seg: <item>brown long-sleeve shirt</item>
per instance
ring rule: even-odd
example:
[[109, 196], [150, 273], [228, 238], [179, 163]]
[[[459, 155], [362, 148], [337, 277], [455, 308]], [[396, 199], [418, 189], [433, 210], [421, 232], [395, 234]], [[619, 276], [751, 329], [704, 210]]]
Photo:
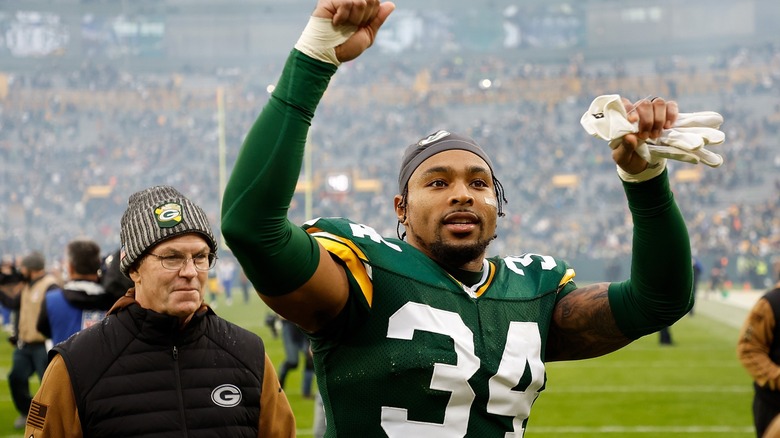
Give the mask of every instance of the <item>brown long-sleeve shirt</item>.
[[772, 360], [772, 354], [771, 347], [775, 338], [775, 333], [777, 322], [772, 306], [766, 297], [770, 294], [780, 294], [780, 282], [774, 288], [756, 302], [750, 311], [742, 327], [737, 344], [737, 354], [739, 359], [758, 386], [773, 390], [780, 390], [780, 365]]

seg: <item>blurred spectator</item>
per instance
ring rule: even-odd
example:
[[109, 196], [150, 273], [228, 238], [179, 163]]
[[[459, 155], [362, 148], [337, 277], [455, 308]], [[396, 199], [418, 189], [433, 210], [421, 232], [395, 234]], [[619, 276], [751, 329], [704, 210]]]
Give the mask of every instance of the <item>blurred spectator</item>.
[[130, 288], [134, 286], [131, 279], [122, 274], [119, 268], [120, 262], [120, 250], [117, 249], [103, 259], [101, 267], [101, 275], [100, 282], [107, 294], [111, 296], [115, 300], [120, 298], [125, 295]]
[[243, 298], [245, 304], [249, 303], [250, 291], [251, 285], [243, 269], [239, 265], [238, 269], [239, 285], [241, 289]]
[[55, 289], [48, 292], [45, 296], [37, 324], [37, 329], [55, 344], [62, 342], [73, 334], [102, 320], [116, 299], [105, 291], [99, 280], [99, 270], [101, 265], [100, 248], [93, 240], [72, 240], [68, 245], [66, 251], [67, 257], [65, 263], [68, 281], [63, 285], [62, 289]]
[[232, 305], [232, 295], [233, 283], [235, 278], [236, 268], [237, 264], [228, 256], [221, 259], [219, 264], [217, 266], [217, 276], [221, 285], [221, 288], [225, 295], [225, 301], [228, 306]]
[[24, 428], [32, 398], [29, 381], [30, 377], [36, 373], [41, 380], [48, 362], [47, 358], [46, 337], [36, 329], [37, 322], [45, 294], [50, 290], [58, 288], [55, 278], [51, 275], [46, 273], [44, 256], [39, 252], [32, 252], [23, 258], [21, 263], [20, 272], [23, 278], [24, 285], [17, 295], [7, 295], [5, 290], [1, 290], [0, 298], [6, 306], [18, 311], [18, 329], [13, 339], [16, 345], [13, 355], [11, 370], [8, 376], [9, 387], [14, 404], [20, 416], [14, 421], [14, 428], [19, 429]]
[[726, 268], [728, 261], [727, 257], [720, 257], [714, 261], [713, 265], [710, 271], [710, 282], [709, 289], [714, 292], [720, 292], [724, 290], [725, 284], [728, 278]]
[[298, 368], [300, 356], [303, 356], [304, 360], [302, 386], [302, 395], [306, 398], [313, 398], [312, 387], [314, 376], [314, 363], [309, 340], [305, 333], [295, 324], [281, 317], [282, 327], [282, 337], [285, 353], [285, 359], [279, 369], [279, 378], [282, 389], [284, 388], [287, 376], [290, 371]]
[[[693, 282], [693, 294], [694, 300], [698, 299], [698, 287], [701, 277], [703, 270], [703, 266], [700, 260], [696, 256], [692, 256]], [[689, 313], [692, 317], [694, 314], [695, 302]]]
[[[2, 290], [2, 294], [0, 294], [0, 300], [4, 296], [12, 297], [17, 296], [23, 286], [23, 277], [20, 271], [17, 267], [14, 259], [10, 256], [3, 256], [0, 262], [0, 290]], [[0, 301], [0, 305], [3, 319], [3, 328], [7, 331], [12, 334], [16, 332], [16, 312], [6, 305], [6, 301]]]

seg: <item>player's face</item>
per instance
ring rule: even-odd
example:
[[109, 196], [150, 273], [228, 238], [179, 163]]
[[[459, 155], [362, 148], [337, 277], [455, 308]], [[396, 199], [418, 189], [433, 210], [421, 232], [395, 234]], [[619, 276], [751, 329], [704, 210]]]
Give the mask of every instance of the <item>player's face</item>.
[[[178, 317], [183, 323], [187, 322], [200, 307], [203, 301], [205, 287], [207, 279], [207, 272], [196, 270], [192, 261], [188, 260], [181, 270], [170, 270], [163, 267], [159, 258], [147, 254], [136, 270], [131, 270], [130, 275], [135, 284], [136, 299], [142, 307], [161, 313]], [[210, 250], [206, 240], [198, 233], [189, 233], [166, 240], [151, 248], [148, 252], [164, 257], [176, 256], [190, 258], [200, 254], [208, 254]]]
[[490, 169], [485, 161], [471, 152], [459, 150], [449, 150], [434, 155], [422, 163], [413, 173], [408, 184], [407, 204], [404, 209], [398, 207], [400, 196], [396, 197], [396, 211], [406, 230], [408, 242], [434, 259], [449, 266], [473, 270], [479, 270], [488, 245], [495, 235], [497, 216], [497, 202]]

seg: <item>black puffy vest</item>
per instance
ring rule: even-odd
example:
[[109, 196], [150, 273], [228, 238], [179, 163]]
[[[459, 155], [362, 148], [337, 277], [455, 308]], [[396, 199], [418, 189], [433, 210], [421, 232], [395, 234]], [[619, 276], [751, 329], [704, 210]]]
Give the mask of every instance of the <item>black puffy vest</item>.
[[184, 330], [179, 330], [178, 320], [131, 304], [106, 318], [99, 324], [82, 331], [53, 349], [63, 357], [68, 369], [77, 404], [84, 437], [254, 437], [258, 435], [260, 400], [264, 368], [264, 347], [259, 337], [218, 317], [210, 309], [197, 313]]

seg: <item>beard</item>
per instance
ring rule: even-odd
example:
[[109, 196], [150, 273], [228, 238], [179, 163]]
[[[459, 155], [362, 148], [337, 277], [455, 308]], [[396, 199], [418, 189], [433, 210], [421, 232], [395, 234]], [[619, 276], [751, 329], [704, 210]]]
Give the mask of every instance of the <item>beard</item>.
[[472, 243], [458, 245], [444, 242], [438, 235], [436, 240], [427, 245], [433, 259], [445, 265], [453, 267], [459, 268], [472, 261], [476, 260], [484, 254], [491, 241], [496, 237], [494, 236], [487, 239], [481, 239]]

